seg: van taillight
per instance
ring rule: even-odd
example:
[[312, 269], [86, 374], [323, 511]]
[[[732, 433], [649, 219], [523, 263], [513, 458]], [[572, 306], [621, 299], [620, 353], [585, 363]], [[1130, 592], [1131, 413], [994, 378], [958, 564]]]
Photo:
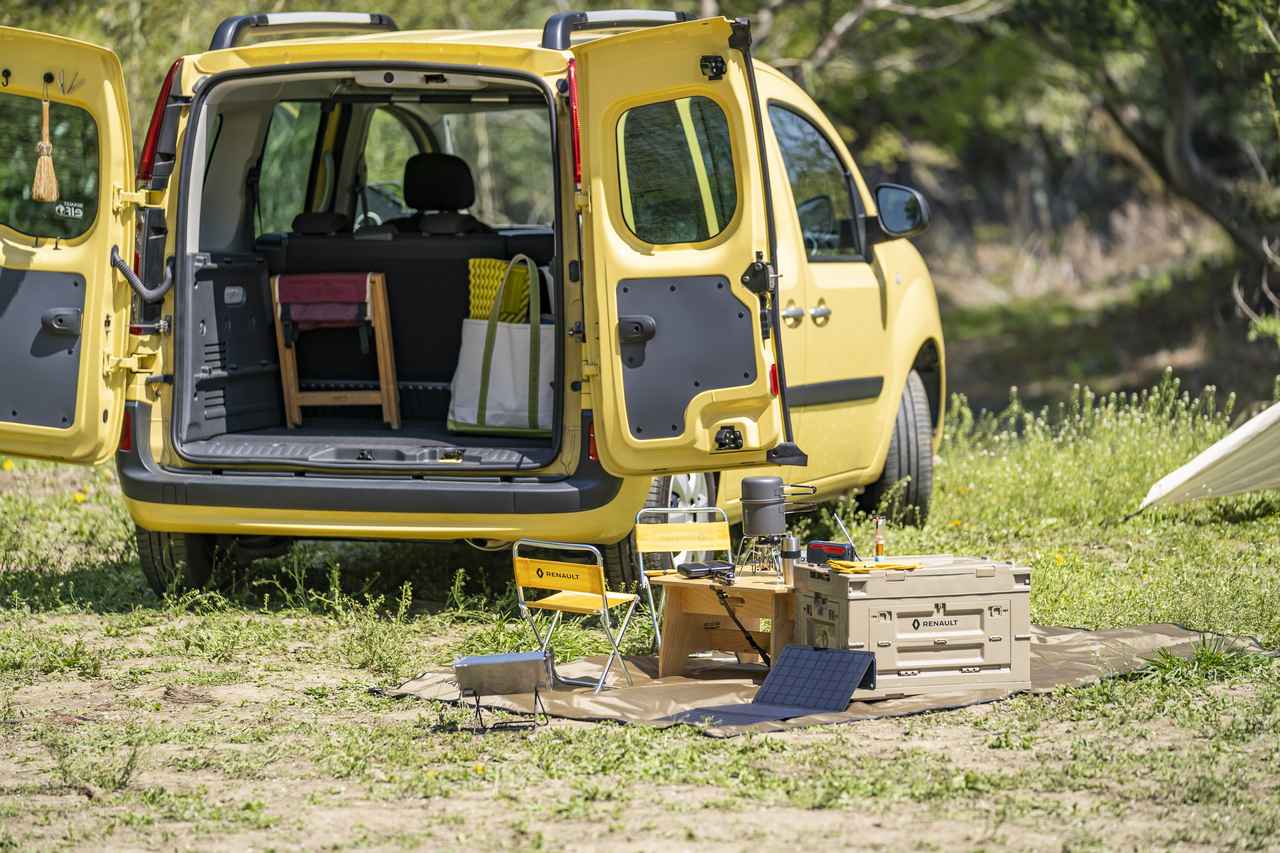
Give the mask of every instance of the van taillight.
[[582, 182], [582, 161], [580, 131], [579, 98], [576, 70], [576, 60], [569, 58], [567, 66], [567, 75], [571, 132], [571, 138], [574, 169], [574, 181], [576, 187], [580, 187]]
[[162, 127], [165, 113], [175, 81], [182, 65], [182, 59], [177, 59], [171, 66], [164, 79], [155, 103], [138, 164], [137, 175], [138, 188], [142, 190], [144, 184], [150, 181], [153, 176], [160, 132]]
[[776, 363], [770, 365], [769, 378], [770, 392], [772, 396], [777, 397], [780, 392], [780, 384], [778, 368]]
[[133, 413], [132, 409], [126, 407], [123, 416], [121, 433], [118, 444], [117, 452], [131, 452], [133, 449]]
[[599, 461], [596, 437], [594, 426], [594, 421], [588, 425], [588, 442], [587, 451], [588, 459], [592, 461]]

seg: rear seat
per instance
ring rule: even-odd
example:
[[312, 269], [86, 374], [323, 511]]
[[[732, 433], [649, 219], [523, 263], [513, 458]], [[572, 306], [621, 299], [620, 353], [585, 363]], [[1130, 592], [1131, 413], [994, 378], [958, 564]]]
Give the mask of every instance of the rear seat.
[[[448, 179], [468, 185], [441, 187], [439, 175], [419, 165], [406, 169], [407, 196], [418, 209], [440, 211], [416, 215], [428, 233], [406, 229], [404, 219], [392, 229], [383, 228], [365, 235], [346, 232], [347, 218], [341, 214], [311, 213], [300, 215], [277, 257], [285, 273], [382, 271], [386, 279], [399, 381], [447, 383], [452, 379], [461, 345], [461, 326], [468, 309], [468, 258], [510, 258], [519, 253], [527, 254], [540, 265], [550, 265], [554, 251], [554, 235], [525, 229], [499, 233], [447, 208], [471, 206], [474, 194], [469, 171], [453, 164]], [[302, 339], [297, 353], [300, 377], [305, 380], [374, 380], [377, 374], [374, 352], [362, 353], [358, 336], [346, 329], [316, 330]], [[464, 233], [439, 233], [448, 221], [463, 222]], [[431, 409], [446, 406], [448, 400], [439, 400]], [[419, 412], [418, 416], [433, 416], [435, 412]]]

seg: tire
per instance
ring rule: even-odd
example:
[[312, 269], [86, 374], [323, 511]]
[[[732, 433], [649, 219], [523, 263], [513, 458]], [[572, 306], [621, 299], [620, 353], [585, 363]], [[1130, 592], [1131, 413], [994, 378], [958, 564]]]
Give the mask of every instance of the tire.
[[[645, 502], [645, 508], [664, 507], [671, 508], [691, 506], [696, 507], [714, 506], [717, 494], [716, 476], [710, 472], [694, 474], [672, 475], [657, 477], [652, 480]], [[620, 542], [601, 547], [607, 580], [614, 589], [629, 589], [638, 583], [633, 537], [629, 535]], [[644, 555], [645, 569], [670, 570], [680, 563], [697, 558], [697, 554], [672, 555], [663, 553]]]
[[136, 538], [142, 572], [153, 591], [161, 597], [170, 592], [182, 592], [206, 587], [213, 577], [218, 553], [218, 537], [211, 535], [201, 534], [156, 532], [136, 527]]
[[[923, 526], [929, 514], [933, 481], [932, 421], [925, 387], [918, 373], [913, 369], [909, 374], [902, 395], [883, 471], [879, 479], [867, 487], [858, 498], [859, 507], [870, 515], [880, 511], [896, 522]], [[895, 493], [895, 488], [902, 480], [906, 482]], [[891, 496], [892, 500], [884, 506], [885, 498]]]

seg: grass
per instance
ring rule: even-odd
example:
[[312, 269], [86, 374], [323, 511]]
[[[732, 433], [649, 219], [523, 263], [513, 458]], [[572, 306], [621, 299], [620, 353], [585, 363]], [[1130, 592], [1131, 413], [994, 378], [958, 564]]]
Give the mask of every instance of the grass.
[[[87, 472], [13, 459], [0, 470], [0, 761], [0, 849], [189, 845], [549, 849], [584, 845], [742, 849], [792, 846], [819, 824], [831, 839], [890, 847], [1113, 849], [1119, 847], [1268, 848], [1280, 837], [1280, 665], [1209, 641], [1189, 660], [1158, 656], [1146, 670], [1099, 684], [948, 713], [722, 741], [689, 730], [557, 723], [532, 733], [471, 734], [465, 710], [386, 700], [368, 692], [464, 654], [530, 647], [527, 631], [516, 621], [505, 560], [452, 546], [305, 544], [214, 591], [156, 599], [142, 581], [110, 470]], [[1251, 635], [1270, 648], [1280, 647], [1280, 498], [1266, 494], [1152, 511], [1126, 520], [1151, 483], [1230, 430], [1232, 400], [1184, 393], [1171, 377], [1142, 395], [1098, 397], [1081, 388], [1050, 409], [1030, 410], [1016, 399], [999, 414], [976, 415], [959, 399], [953, 409], [928, 526], [890, 529], [891, 552], [984, 553], [1033, 566], [1032, 613], [1037, 622], [1102, 627], [1168, 620], [1206, 631]], [[562, 626], [556, 648], [561, 658], [604, 651], [605, 639], [589, 622]], [[827, 534], [838, 511], [865, 542], [870, 520], [839, 504], [800, 522], [812, 534]]]

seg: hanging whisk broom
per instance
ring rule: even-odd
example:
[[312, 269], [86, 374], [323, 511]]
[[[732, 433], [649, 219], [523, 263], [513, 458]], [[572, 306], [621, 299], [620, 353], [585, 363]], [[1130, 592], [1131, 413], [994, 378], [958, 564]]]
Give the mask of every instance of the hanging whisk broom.
[[37, 162], [32, 187], [32, 199], [37, 202], [48, 203], [58, 202], [59, 196], [58, 184], [52, 157], [53, 150], [50, 138], [50, 102], [48, 98], [48, 86], [53, 75], [45, 74], [44, 98], [42, 100], [42, 125], [41, 140], [36, 144]]

